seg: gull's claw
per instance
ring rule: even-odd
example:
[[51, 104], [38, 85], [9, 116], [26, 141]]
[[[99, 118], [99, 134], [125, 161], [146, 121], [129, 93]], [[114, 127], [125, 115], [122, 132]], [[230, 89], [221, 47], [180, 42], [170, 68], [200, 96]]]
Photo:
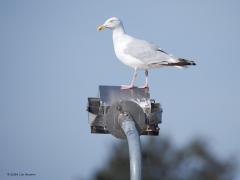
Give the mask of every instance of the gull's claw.
[[134, 86], [130, 84], [131, 85], [121, 85], [121, 89], [132, 89]]
[[139, 87], [141, 89], [149, 88], [148, 84], [145, 84]]

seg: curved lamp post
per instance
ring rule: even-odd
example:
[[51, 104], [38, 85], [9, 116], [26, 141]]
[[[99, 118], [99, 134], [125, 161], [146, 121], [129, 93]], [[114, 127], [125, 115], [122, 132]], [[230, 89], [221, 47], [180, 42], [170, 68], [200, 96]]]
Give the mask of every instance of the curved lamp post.
[[87, 110], [89, 113], [89, 121], [91, 128], [91, 133], [103, 133], [105, 134], [110, 133], [117, 138], [123, 139], [127, 139], [129, 148], [130, 168], [131, 180], [142, 180], [142, 163], [141, 150], [140, 135], [158, 135], [160, 130], [158, 125], [161, 121], [162, 110], [160, 104], [155, 102], [155, 100], [150, 99], [149, 88], [142, 89], [136, 88], [131, 89], [123, 90], [118, 86], [99, 86], [99, 96], [101, 97], [96, 98], [94, 97], [88, 98], [88, 106]]

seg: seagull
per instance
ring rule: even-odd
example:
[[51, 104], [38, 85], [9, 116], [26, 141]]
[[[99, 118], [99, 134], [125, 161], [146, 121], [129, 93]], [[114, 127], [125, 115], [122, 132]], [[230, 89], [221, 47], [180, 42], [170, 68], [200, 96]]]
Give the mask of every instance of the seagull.
[[144, 40], [138, 39], [126, 34], [124, 29], [123, 24], [120, 19], [116, 17], [113, 17], [106, 20], [102, 25], [98, 26], [98, 31], [101, 31], [107, 28], [112, 30], [112, 34], [114, 50], [117, 57], [122, 63], [134, 69], [134, 73], [131, 81], [129, 85], [122, 85], [120, 89], [130, 89], [134, 87], [134, 83], [136, 79], [138, 70], [145, 70], [145, 84], [138, 88], [149, 88], [148, 79], [148, 73], [149, 69], [163, 67], [167, 66], [171, 66], [179, 68], [186, 67], [190, 65], [195, 65], [197, 64], [193, 61], [181, 58], [178, 58], [168, 53], [160, 48], [156, 45], [148, 42]]

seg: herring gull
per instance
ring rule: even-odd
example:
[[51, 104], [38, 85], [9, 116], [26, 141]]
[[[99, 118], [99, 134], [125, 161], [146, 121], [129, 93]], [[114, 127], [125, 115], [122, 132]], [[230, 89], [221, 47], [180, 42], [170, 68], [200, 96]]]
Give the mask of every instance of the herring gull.
[[194, 61], [176, 57], [166, 52], [157, 46], [144, 40], [138, 39], [126, 34], [122, 23], [119, 18], [113, 17], [106, 20], [105, 23], [99, 26], [98, 29], [100, 31], [107, 28], [112, 30], [113, 44], [116, 56], [122, 63], [133, 68], [134, 72], [133, 77], [130, 84], [121, 86], [122, 89], [129, 89], [134, 87], [134, 82], [137, 76], [137, 69], [145, 70], [145, 84], [139, 88], [149, 88], [148, 79], [148, 70], [152, 68], [158, 68], [167, 66], [171, 66], [180, 68], [189, 66], [190, 65], [196, 65]]

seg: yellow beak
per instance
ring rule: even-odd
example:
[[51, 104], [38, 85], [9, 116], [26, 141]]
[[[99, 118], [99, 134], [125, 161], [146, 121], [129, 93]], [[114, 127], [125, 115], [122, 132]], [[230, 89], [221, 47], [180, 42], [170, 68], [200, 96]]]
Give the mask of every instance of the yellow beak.
[[97, 30], [100, 31], [104, 30], [106, 27], [103, 25], [99, 25], [101, 26], [98, 26]]

